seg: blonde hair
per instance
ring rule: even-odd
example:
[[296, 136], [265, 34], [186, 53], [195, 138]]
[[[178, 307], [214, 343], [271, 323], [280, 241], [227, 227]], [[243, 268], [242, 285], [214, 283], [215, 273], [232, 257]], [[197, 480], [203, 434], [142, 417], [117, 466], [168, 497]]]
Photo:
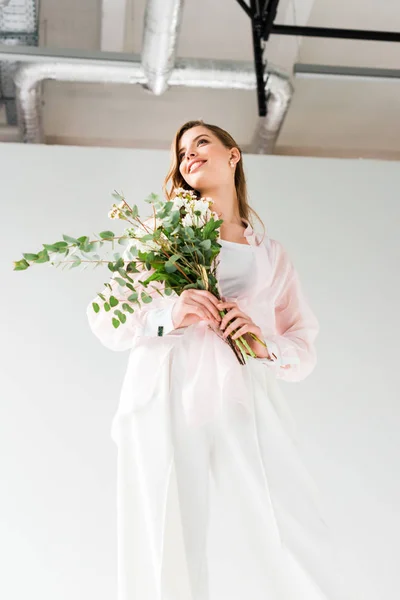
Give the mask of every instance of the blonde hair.
[[[168, 202], [171, 199], [174, 188], [182, 188], [193, 191], [199, 197], [199, 192], [191, 187], [182, 176], [179, 170], [179, 148], [180, 140], [184, 133], [190, 129], [197, 126], [202, 126], [214, 133], [224, 146], [229, 149], [236, 147], [240, 152], [240, 158], [236, 165], [235, 174], [235, 185], [237, 196], [239, 213], [240, 217], [247, 220], [254, 227], [253, 222], [250, 218], [250, 215], [254, 215], [261, 223], [263, 227], [263, 235], [265, 235], [265, 226], [262, 220], [254, 209], [249, 205], [246, 179], [243, 166], [242, 151], [231, 135], [223, 129], [213, 124], [205, 123], [201, 119], [187, 122], [179, 128], [175, 135], [171, 145], [171, 150], [172, 162], [162, 188]], [[171, 187], [167, 191], [167, 185], [171, 181]]]

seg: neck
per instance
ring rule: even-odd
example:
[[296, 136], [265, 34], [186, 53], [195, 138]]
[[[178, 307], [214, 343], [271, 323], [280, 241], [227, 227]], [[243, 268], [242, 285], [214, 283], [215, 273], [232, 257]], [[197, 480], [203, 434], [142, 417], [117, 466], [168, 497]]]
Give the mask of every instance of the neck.
[[234, 224], [242, 226], [243, 224], [239, 212], [237, 195], [235, 186], [231, 183], [224, 185], [212, 186], [199, 190], [201, 197], [210, 197], [212, 200], [211, 210], [217, 213], [219, 217], [224, 220], [224, 225]]

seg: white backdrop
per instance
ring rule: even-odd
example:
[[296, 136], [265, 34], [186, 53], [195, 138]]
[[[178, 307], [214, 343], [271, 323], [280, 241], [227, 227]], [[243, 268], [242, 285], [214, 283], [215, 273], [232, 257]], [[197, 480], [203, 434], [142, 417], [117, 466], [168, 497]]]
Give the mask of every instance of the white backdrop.
[[[21, 259], [23, 252], [38, 252], [44, 243], [60, 241], [63, 233], [76, 237], [106, 230], [121, 231], [124, 225], [108, 219], [112, 190], [124, 191], [127, 201], [149, 211], [143, 199], [152, 192], [159, 193], [169, 162], [169, 152], [162, 151], [0, 144], [2, 243], [0, 313], [1, 340], [0, 497], [0, 595], [8, 600], [21, 600], [40, 596], [41, 600], [109, 600], [116, 597], [117, 574], [116, 503], [116, 447], [110, 437], [111, 420], [115, 412], [129, 353], [113, 352], [103, 347], [89, 330], [85, 307], [111, 277], [108, 268], [56, 269], [48, 264], [35, 265], [24, 272], [13, 272], [13, 261]], [[283, 243], [293, 260], [311, 304], [320, 321], [321, 332], [317, 340], [318, 364], [312, 375], [301, 383], [281, 383], [303, 436], [304, 459], [320, 487], [341, 552], [350, 596], [356, 600], [394, 600], [400, 596], [398, 569], [398, 541], [400, 537], [400, 482], [398, 477], [400, 414], [398, 383], [399, 290], [399, 212], [400, 164], [381, 161], [244, 155], [251, 203], [265, 222], [267, 234]]]

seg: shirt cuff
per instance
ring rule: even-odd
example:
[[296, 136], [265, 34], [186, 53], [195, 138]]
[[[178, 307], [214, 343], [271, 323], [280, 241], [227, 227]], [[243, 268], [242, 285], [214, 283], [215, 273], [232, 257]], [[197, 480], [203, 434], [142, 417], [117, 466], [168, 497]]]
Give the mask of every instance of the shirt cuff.
[[267, 364], [273, 364], [279, 366], [282, 364], [282, 360], [280, 352], [278, 347], [276, 343], [267, 339], [264, 339], [268, 351], [271, 358], [265, 358], [257, 357], [257, 361]]
[[140, 334], [147, 336], [152, 336], [165, 335], [175, 329], [172, 319], [172, 310], [174, 306], [174, 303], [169, 303], [166, 307], [151, 309], [147, 311], [144, 325]]

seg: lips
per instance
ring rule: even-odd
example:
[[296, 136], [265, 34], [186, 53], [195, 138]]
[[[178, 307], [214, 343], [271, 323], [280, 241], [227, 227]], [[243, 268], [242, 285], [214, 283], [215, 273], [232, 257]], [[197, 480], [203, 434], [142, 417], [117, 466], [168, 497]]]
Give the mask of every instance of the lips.
[[192, 163], [193, 167], [191, 166], [189, 170], [189, 172], [190, 174], [194, 172], [202, 166], [206, 161], [205, 160], [203, 161], [194, 161], [196, 162]]

